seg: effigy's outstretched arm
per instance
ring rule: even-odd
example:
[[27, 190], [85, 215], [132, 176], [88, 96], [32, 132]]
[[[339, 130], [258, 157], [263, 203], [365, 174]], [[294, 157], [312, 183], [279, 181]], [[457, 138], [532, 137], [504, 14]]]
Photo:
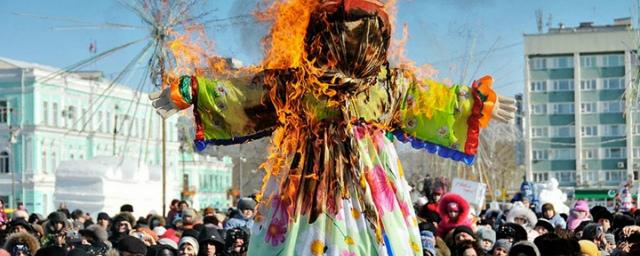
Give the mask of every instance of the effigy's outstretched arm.
[[178, 79], [171, 79], [169, 87], [163, 90], [150, 95], [153, 105], [161, 116], [166, 118], [179, 111], [193, 107], [193, 113], [195, 120], [195, 145], [197, 150], [201, 151], [208, 145], [228, 145], [241, 143], [270, 135], [276, 122], [275, 111], [268, 96], [269, 88], [264, 85], [263, 73], [256, 75], [219, 79], [200, 76], [183, 76]]
[[440, 156], [469, 164], [474, 162], [479, 142], [480, 129], [488, 126], [490, 119], [493, 118], [502, 122], [507, 122], [514, 118], [516, 109], [514, 100], [496, 95], [492, 88], [493, 80], [490, 76], [486, 76], [476, 81], [469, 87], [460, 85], [448, 86], [438, 82], [429, 80], [421, 82], [411, 81], [400, 106], [397, 128], [394, 133], [401, 142], [410, 142], [415, 149], [424, 149], [432, 153], [436, 153]]

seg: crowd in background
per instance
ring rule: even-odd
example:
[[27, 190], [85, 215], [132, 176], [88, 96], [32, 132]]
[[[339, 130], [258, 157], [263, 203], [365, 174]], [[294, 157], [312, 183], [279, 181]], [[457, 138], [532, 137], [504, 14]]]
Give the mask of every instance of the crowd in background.
[[[498, 206], [494, 204], [487, 209], [476, 212], [471, 204], [460, 195], [448, 191], [449, 184], [441, 179], [426, 186], [424, 193], [414, 204], [422, 240], [423, 254], [431, 256], [468, 256], [481, 255], [508, 256], [587, 256], [606, 255], [617, 256], [640, 255], [640, 211], [628, 205], [617, 205], [611, 209], [581, 200], [573, 202], [567, 214], [558, 213], [558, 206], [551, 203], [540, 204], [529, 197], [519, 193], [511, 202]], [[0, 255], [62, 256], [87, 255], [164, 256], [183, 255], [193, 256], [236, 255], [246, 255], [257, 201], [250, 197], [238, 199], [237, 206], [221, 211], [210, 207], [199, 210], [191, 208], [187, 202], [174, 200], [166, 217], [153, 213], [137, 213], [131, 205], [126, 204], [121, 207], [120, 212], [112, 215], [101, 211], [94, 220], [90, 214], [78, 209], [70, 211], [62, 204], [58, 210], [45, 216], [35, 213], [30, 213], [20, 204], [10, 217], [4, 210], [4, 202], [0, 201], [0, 244], [4, 245]]]
[[4, 245], [0, 250], [0, 256], [78, 256], [82, 255], [163, 256], [185, 255], [187, 256], [246, 255], [249, 236], [249, 227], [252, 226], [256, 203], [253, 197], [240, 198], [236, 207], [219, 211], [214, 208], [208, 207], [199, 211], [190, 207], [186, 201], [173, 200], [166, 218], [154, 212], [148, 214], [135, 212], [133, 206], [128, 204], [123, 205], [118, 213], [112, 215], [101, 211], [94, 220], [90, 214], [79, 209], [69, 210], [62, 204], [59, 209], [44, 216], [38, 213], [30, 213], [21, 203], [9, 216], [5, 211], [4, 202], [0, 200], [0, 245]]
[[[520, 192], [511, 201], [500, 206], [496, 203], [484, 210], [476, 212], [467, 200], [457, 194], [448, 192], [448, 185], [446, 181], [436, 179], [425, 187], [425, 196], [416, 201], [415, 208], [418, 216], [424, 255], [438, 256], [461, 255], [470, 256], [477, 255], [510, 256], [598, 256], [602, 255], [623, 256], [640, 255], [640, 211], [630, 205], [630, 201], [620, 200], [610, 208], [579, 200], [572, 202], [567, 214], [559, 213], [557, 208], [564, 206], [551, 203], [541, 203]], [[530, 183], [524, 183], [523, 187], [528, 187]]]

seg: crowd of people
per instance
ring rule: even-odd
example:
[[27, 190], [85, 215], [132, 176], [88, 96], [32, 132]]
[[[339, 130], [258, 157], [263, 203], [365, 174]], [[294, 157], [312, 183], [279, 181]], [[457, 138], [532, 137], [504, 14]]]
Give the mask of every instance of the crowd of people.
[[417, 201], [415, 208], [418, 217], [424, 255], [436, 256], [462, 255], [466, 256], [483, 255], [504, 256], [508, 255], [521, 256], [609, 256], [640, 255], [640, 210], [618, 204], [611, 209], [583, 200], [575, 200], [566, 214], [556, 211], [564, 205], [551, 203], [539, 203], [528, 196], [518, 193], [511, 202], [500, 205], [496, 203], [484, 210], [476, 212], [469, 202], [459, 195], [447, 191], [447, 184], [436, 181], [425, 191], [425, 197]]
[[[44, 216], [38, 213], [31, 213], [21, 204], [10, 215], [5, 212], [5, 202], [0, 200], [0, 246], [0, 256], [79, 256], [83, 255], [100, 256], [115, 255], [128, 256], [165, 256], [184, 255], [189, 256], [246, 255], [249, 236], [249, 228], [252, 224], [256, 205], [254, 198], [246, 197], [238, 200], [237, 207], [221, 210], [209, 207], [200, 210], [192, 209], [186, 201], [173, 200], [166, 218], [154, 212], [141, 214], [134, 212], [134, 206], [127, 204], [123, 205], [118, 213], [113, 215], [103, 212], [98, 213], [94, 221], [91, 214], [78, 209], [70, 211], [62, 204], [59, 209]], [[144, 217], [135, 218], [140, 215]]]
[[[575, 201], [567, 214], [559, 213], [551, 202], [538, 205], [531, 202], [528, 197], [517, 197], [511, 202], [498, 207], [494, 206], [478, 212], [460, 195], [448, 192], [445, 183], [431, 187], [414, 205], [422, 241], [423, 254], [429, 256], [472, 255], [514, 256], [585, 256], [608, 255], [615, 256], [640, 255], [640, 211], [633, 208], [619, 207], [611, 211], [606, 207], [594, 205], [582, 200]], [[30, 213], [21, 204], [10, 216], [4, 212], [4, 202], [0, 201], [0, 244], [4, 245], [0, 252], [0, 256], [9, 255], [13, 256], [28, 255], [34, 256], [115, 255], [156, 256], [186, 255], [191, 256], [246, 255], [257, 202], [252, 197], [240, 198], [236, 207], [221, 211], [210, 207], [200, 210], [192, 209], [186, 201], [173, 200], [166, 218], [153, 212], [139, 218], [132, 205], [124, 204], [116, 215], [99, 212], [95, 221], [89, 213], [77, 209], [70, 212], [64, 205], [45, 217], [37, 213]]]

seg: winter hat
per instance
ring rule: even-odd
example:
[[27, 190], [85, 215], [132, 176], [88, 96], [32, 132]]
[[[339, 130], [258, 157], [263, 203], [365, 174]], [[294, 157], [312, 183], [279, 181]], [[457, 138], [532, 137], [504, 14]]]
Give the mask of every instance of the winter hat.
[[223, 237], [219, 230], [213, 227], [204, 227], [200, 232], [198, 238], [198, 242], [203, 243], [209, 242], [213, 242], [216, 244], [220, 246], [224, 246], [225, 242]]
[[34, 255], [37, 256], [64, 256], [66, 255], [66, 251], [64, 248], [57, 246], [50, 246], [48, 247], [42, 248]]
[[153, 228], [153, 232], [154, 232], [160, 237], [162, 237], [165, 233], [168, 230], [164, 227], [160, 226]]
[[529, 241], [519, 241], [512, 246], [509, 251], [509, 255], [524, 256], [540, 256], [540, 253], [536, 245]]
[[104, 212], [100, 212], [97, 216], [97, 220], [110, 220], [110, 218], [108, 214]]
[[19, 252], [24, 252], [29, 255], [33, 255], [37, 252], [40, 247], [40, 243], [37, 238], [32, 235], [28, 233], [13, 233], [7, 237], [5, 243], [4, 248], [13, 255], [15, 255]]
[[196, 239], [197, 238], [195, 238], [191, 236], [185, 236], [181, 238], [178, 244], [178, 248], [181, 248], [184, 244], [188, 244], [192, 245], [196, 252], [199, 251], [199, 245]]
[[215, 214], [215, 212], [214, 208], [210, 207], [206, 207], [208, 208], [205, 208], [203, 212], [205, 214], [203, 215], [208, 215]]
[[604, 231], [601, 225], [596, 223], [588, 223], [584, 228], [582, 234], [581, 239], [586, 240], [593, 240], [601, 236], [604, 232]]
[[587, 240], [581, 240], [577, 242], [580, 244], [580, 251], [584, 256], [585, 254], [588, 256], [600, 256], [600, 253], [595, 243], [592, 242]]
[[502, 248], [506, 250], [508, 252], [511, 247], [511, 244], [508, 239], [498, 239], [495, 243], [494, 247], [493, 247], [494, 249], [498, 248]]
[[462, 233], [466, 233], [475, 238], [476, 237], [472, 229], [469, 227], [461, 225], [461, 226], [456, 227], [453, 232], [453, 237], [455, 238], [458, 234]]
[[106, 230], [101, 226], [97, 224], [94, 224], [89, 226], [85, 229], [83, 229], [79, 231], [80, 235], [87, 237], [89, 237], [93, 239], [93, 241], [98, 241], [103, 242], [108, 240], [108, 234]]
[[451, 202], [447, 204], [447, 211], [450, 212], [459, 212], [459, 205], [455, 202]]
[[162, 238], [160, 239], [165, 238], [169, 239], [173, 241], [177, 244], [179, 242], [179, 238], [176, 234], [174, 229], [168, 228], [165, 233], [159, 237]]
[[246, 197], [241, 199], [240, 199], [238, 203], [238, 209], [242, 211], [245, 210], [254, 210], [256, 206], [257, 203], [251, 198]]
[[605, 233], [605, 235], [604, 236], [607, 242], [612, 244], [616, 244], [615, 239], [615, 235], [610, 233]]
[[65, 214], [61, 212], [57, 211], [49, 214], [47, 218], [48, 221], [53, 224], [54, 223], [65, 223], [67, 220], [67, 218]]
[[133, 207], [133, 206], [129, 204], [125, 204], [121, 206], [120, 211], [123, 212], [128, 212], [130, 213], [134, 212]]
[[124, 236], [118, 243], [117, 250], [120, 252], [126, 252], [134, 254], [140, 254], [145, 255], [147, 251], [147, 248], [143, 241], [139, 239], [132, 236]]
[[76, 248], [68, 252], [67, 256], [89, 256], [89, 254], [84, 249]]
[[479, 228], [477, 231], [478, 238], [482, 240], [486, 240], [491, 241], [492, 244], [495, 244], [496, 240], [496, 232], [493, 230], [489, 228]]
[[505, 223], [498, 228], [496, 234], [496, 238], [499, 239], [507, 239], [512, 238], [514, 243], [523, 240], [527, 240], [528, 234], [527, 236], [527, 231], [520, 225], [513, 223]]
[[175, 250], [178, 250], [178, 246], [176, 242], [168, 238], [160, 238], [157, 243], [163, 245], [167, 246]]
[[555, 230], [552, 224], [547, 220], [543, 218], [539, 218], [534, 228], [537, 227], [542, 227], [548, 231], [546, 232], [553, 233]]
[[590, 213], [592, 215], [594, 222], [598, 222], [601, 219], [606, 219], [610, 221], [610, 223], [613, 219], [613, 216], [611, 212], [605, 207], [601, 206], [593, 206], [595, 207], [591, 208]]
[[435, 237], [432, 231], [424, 230], [420, 231], [420, 232], [422, 244], [423, 249], [428, 251], [431, 255], [436, 255], [435, 241]]
[[188, 216], [189, 217], [195, 218], [197, 215], [196, 211], [194, 209], [190, 208], [186, 208], [184, 209], [183, 209], [182, 213], [183, 219]]
[[130, 223], [132, 227], [136, 225], [136, 221], [134, 216], [131, 213], [127, 212], [122, 212], [114, 216], [113, 220], [114, 224], [115, 224], [122, 221], [126, 221]]
[[13, 219], [10, 223], [9, 221], [9, 226], [12, 230], [16, 228], [17, 226], [21, 226], [26, 229], [29, 233], [33, 232], [33, 229], [31, 224], [27, 222], [28, 221], [22, 218], [16, 218], [18, 219]]
[[515, 219], [518, 218], [523, 218], [527, 220], [527, 224], [523, 225], [529, 228], [533, 228], [537, 222], [537, 218], [534, 212], [527, 208], [523, 206], [521, 207], [516, 206], [511, 209], [507, 215], [507, 222], [511, 223], [515, 223]]
[[583, 200], [577, 200], [575, 204], [573, 209], [574, 211], [589, 212], [589, 209], [587, 201]]

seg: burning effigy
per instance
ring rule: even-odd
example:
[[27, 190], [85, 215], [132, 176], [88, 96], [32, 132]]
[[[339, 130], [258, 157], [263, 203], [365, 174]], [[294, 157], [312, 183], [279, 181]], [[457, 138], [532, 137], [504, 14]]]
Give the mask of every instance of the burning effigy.
[[[211, 145], [231, 145], [271, 136], [270, 156], [262, 166], [266, 173], [251, 234], [249, 255], [422, 255], [421, 241], [407, 183], [393, 141], [397, 139], [434, 154], [470, 165], [474, 163], [481, 128], [486, 127], [491, 119], [507, 122], [514, 117], [515, 107], [513, 100], [498, 96], [492, 89], [493, 79], [488, 76], [480, 78], [470, 86], [456, 85], [450, 86], [431, 80], [419, 79], [411, 68], [391, 67], [388, 61], [392, 24], [387, 5], [376, 0], [292, 0], [278, 1], [266, 12], [275, 19], [266, 43], [270, 45], [262, 64], [237, 72], [220, 72], [211, 63], [212, 71], [190, 70], [185, 75], [166, 78], [167, 88], [151, 96], [159, 113], [165, 117], [181, 110], [192, 108], [195, 119], [195, 146], [200, 151]], [[183, 53], [188, 54], [189, 48], [181, 48]]]

